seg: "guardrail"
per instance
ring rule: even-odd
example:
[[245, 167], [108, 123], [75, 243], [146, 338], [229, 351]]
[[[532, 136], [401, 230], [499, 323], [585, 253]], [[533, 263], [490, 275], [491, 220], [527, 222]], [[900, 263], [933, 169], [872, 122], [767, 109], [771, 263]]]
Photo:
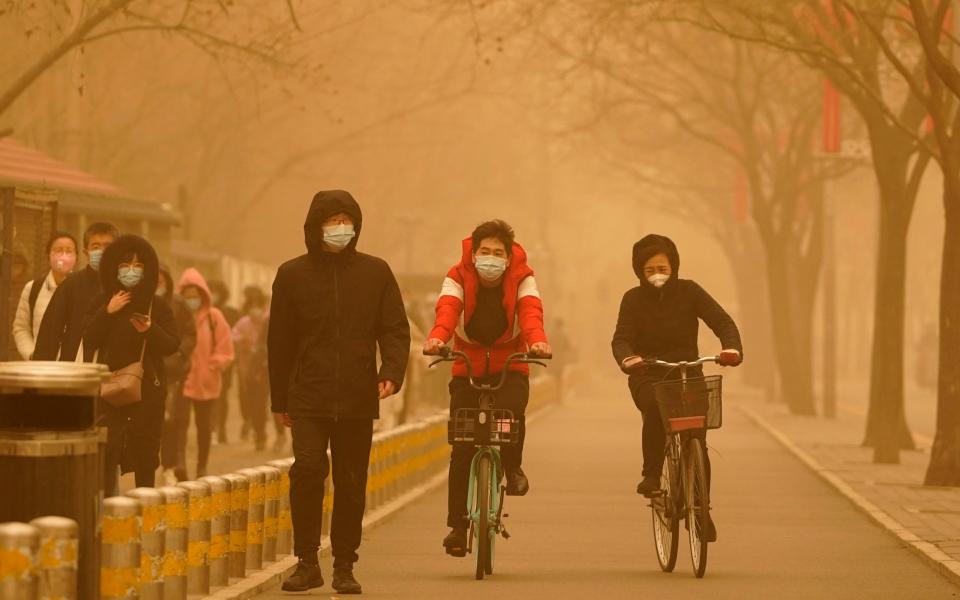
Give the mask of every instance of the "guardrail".
[[[206, 477], [169, 487], [136, 489], [120, 497], [105, 498], [101, 517], [100, 587], [102, 599], [177, 599], [207, 595], [260, 570], [290, 554], [293, 547], [289, 492], [289, 470], [294, 460], [290, 458], [216, 477]], [[29, 523], [0, 523], [0, 598], [7, 600], [76, 599], [77, 555], [77, 525], [69, 519], [46, 517]], [[446, 415], [440, 415], [373, 435], [367, 491], [367, 509], [376, 509], [447, 468]], [[328, 531], [334, 491], [328, 476], [324, 504], [324, 531]]]

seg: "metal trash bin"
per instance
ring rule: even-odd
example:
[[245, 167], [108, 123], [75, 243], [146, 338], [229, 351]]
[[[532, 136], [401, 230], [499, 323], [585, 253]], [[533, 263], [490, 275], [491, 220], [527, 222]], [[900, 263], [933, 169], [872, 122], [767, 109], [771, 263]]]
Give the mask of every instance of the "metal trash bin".
[[17, 493], [0, 494], [0, 521], [29, 521], [41, 516], [54, 515], [70, 518], [77, 522], [79, 531], [78, 598], [99, 598], [99, 520], [103, 463], [102, 454], [105, 438], [96, 427], [100, 383], [109, 375], [106, 367], [94, 364], [37, 361], [0, 363], [0, 480]]

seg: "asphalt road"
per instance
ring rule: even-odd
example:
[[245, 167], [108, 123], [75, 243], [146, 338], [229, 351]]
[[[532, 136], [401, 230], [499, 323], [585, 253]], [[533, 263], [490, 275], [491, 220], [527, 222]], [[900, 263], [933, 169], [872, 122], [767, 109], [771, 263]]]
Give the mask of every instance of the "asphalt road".
[[[446, 489], [435, 490], [365, 535], [356, 574], [368, 596], [403, 599], [448, 598], [522, 598], [526, 599], [671, 597], [717, 600], [727, 598], [904, 598], [960, 598], [960, 590], [872, 522], [728, 403], [724, 428], [709, 435], [714, 476], [713, 513], [719, 532], [719, 542], [710, 546], [707, 576], [701, 580], [693, 578], [687, 547], [682, 545], [676, 572], [661, 573], [654, 554], [648, 507], [634, 492], [640, 469], [640, 416], [619, 386], [597, 397], [582, 397], [550, 413], [530, 427], [524, 464], [533, 488], [525, 498], [507, 498], [508, 526], [513, 538], [498, 541], [496, 573], [482, 582], [473, 580], [474, 558], [456, 559], [443, 554]], [[312, 592], [313, 597], [332, 597], [328, 586]], [[291, 595], [275, 590], [259, 598], [283, 598]], [[330, 557], [322, 561], [325, 575], [330, 575]]]

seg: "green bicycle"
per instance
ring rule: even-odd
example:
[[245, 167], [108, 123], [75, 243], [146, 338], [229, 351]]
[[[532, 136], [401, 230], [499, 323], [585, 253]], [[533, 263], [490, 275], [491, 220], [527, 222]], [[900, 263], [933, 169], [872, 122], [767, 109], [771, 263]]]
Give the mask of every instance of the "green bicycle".
[[[466, 354], [443, 347], [440, 352], [440, 358], [431, 362], [429, 366], [461, 359], [465, 362], [470, 385], [480, 392], [479, 408], [461, 408], [454, 411], [448, 423], [448, 442], [452, 445], [468, 445], [476, 448], [468, 480], [467, 511], [470, 524], [467, 551], [472, 553], [476, 546], [476, 579], [480, 580], [493, 573], [496, 537], [501, 534], [506, 540], [510, 537], [502, 520], [507, 516], [503, 511], [506, 487], [502, 485], [504, 471], [501, 461], [500, 446], [519, 443], [520, 423], [510, 410], [495, 408], [495, 395], [505, 384], [509, 365], [521, 363], [547, 366], [528, 353], [517, 353], [508, 357], [497, 383], [479, 383], [474, 379], [470, 361]], [[487, 372], [490, 357], [487, 353]]]

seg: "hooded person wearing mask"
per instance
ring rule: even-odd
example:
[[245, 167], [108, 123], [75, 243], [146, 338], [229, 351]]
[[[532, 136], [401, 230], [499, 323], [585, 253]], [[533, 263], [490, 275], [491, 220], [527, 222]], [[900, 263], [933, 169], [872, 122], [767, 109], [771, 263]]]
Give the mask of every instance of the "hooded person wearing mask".
[[[272, 410], [291, 428], [295, 461], [290, 471], [292, 516], [298, 568], [283, 584], [283, 591], [304, 591], [324, 585], [317, 558], [321, 539], [323, 483], [330, 469], [325, 455], [330, 446], [335, 494], [332, 518], [331, 539], [334, 561], [333, 588], [342, 594], [362, 592], [352, 572], [361, 538], [373, 420], [379, 417], [379, 401], [401, 390], [409, 355], [410, 333], [399, 286], [387, 262], [356, 250], [364, 219], [359, 205], [347, 191], [321, 191], [314, 196], [304, 226], [307, 253], [280, 265], [274, 282], [268, 336], [268, 348]], [[377, 347], [381, 354], [381, 367], [377, 367]]]
[[123, 473], [134, 471], [137, 487], [153, 487], [158, 464], [167, 385], [164, 358], [176, 352], [180, 344], [179, 331], [172, 310], [163, 299], [155, 296], [159, 275], [159, 261], [153, 248], [144, 238], [125, 234], [111, 244], [103, 254], [99, 270], [102, 292], [86, 325], [83, 338], [84, 350], [114, 372], [138, 361], [143, 352], [144, 375], [141, 384], [141, 402], [117, 408], [103, 402], [104, 420], [109, 432], [105, 454], [104, 491], [108, 496], [116, 493], [118, 464]]
[[195, 268], [188, 268], [183, 273], [178, 284], [178, 292], [193, 315], [196, 333], [196, 344], [192, 353], [190, 367], [183, 384], [183, 401], [176, 406], [177, 451], [181, 455], [185, 454], [186, 443], [190, 420], [190, 410], [192, 406], [196, 421], [198, 454], [195, 478], [206, 476], [212, 435], [213, 414], [215, 401], [220, 397], [224, 383], [224, 373], [234, 360], [234, 349], [230, 327], [223, 313], [212, 304], [212, 295], [203, 276]]
[[159, 283], [155, 294], [170, 305], [181, 334], [181, 342], [177, 351], [164, 359], [168, 382], [168, 390], [165, 406], [165, 416], [161, 452], [161, 463], [164, 470], [165, 484], [172, 485], [179, 481], [187, 480], [185, 457], [178, 444], [176, 415], [182, 413], [190, 407], [184, 407], [183, 386], [185, 379], [190, 370], [192, 356], [197, 340], [196, 327], [193, 314], [183, 299], [175, 291], [174, 280], [168, 267], [161, 263]]
[[[643, 238], [634, 245], [632, 255], [633, 268], [641, 284], [629, 290], [623, 295], [616, 328], [612, 341], [612, 351], [619, 367], [629, 375], [628, 385], [635, 404], [643, 416], [642, 444], [643, 454], [643, 479], [637, 487], [637, 493], [647, 495], [658, 492], [665, 454], [666, 438], [654, 392], [654, 385], [659, 381], [680, 378], [678, 371], [655, 366], [644, 367], [643, 359], [657, 359], [668, 362], [692, 361], [699, 358], [698, 337], [699, 321], [703, 320], [721, 342], [720, 365], [735, 366], [741, 364], [743, 350], [738, 329], [732, 317], [695, 281], [679, 278], [680, 256], [674, 241], [664, 236], [652, 234]], [[716, 541], [716, 528], [711, 519], [708, 541]], [[698, 367], [687, 372], [690, 377], [702, 377], [702, 368]], [[709, 481], [710, 465], [708, 458], [706, 467]]]
[[[98, 222], [90, 225], [83, 235], [83, 253], [87, 256], [88, 264], [84, 269], [71, 275], [55, 290], [46, 309], [37, 334], [32, 360], [57, 360], [71, 362], [77, 360], [84, 332], [84, 326], [101, 293], [101, 278], [98, 272], [104, 252], [120, 235], [116, 227], [108, 223]], [[92, 352], [85, 349], [79, 360], [92, 361]]]

